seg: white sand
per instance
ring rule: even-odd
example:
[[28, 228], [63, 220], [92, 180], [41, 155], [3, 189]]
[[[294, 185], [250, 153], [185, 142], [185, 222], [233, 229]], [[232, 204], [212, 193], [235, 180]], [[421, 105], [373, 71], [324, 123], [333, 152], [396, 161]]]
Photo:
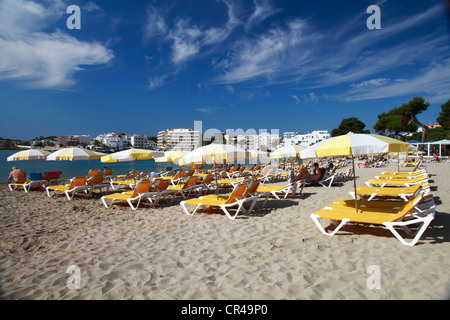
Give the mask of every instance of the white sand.
[[[115, 205], [110, 209], [104, 208], [98, 196], [90, 199], [79, 198], [69, 201], [64, 197], [48, 198], [45, 193], [37, 191], [27, 194], [22, 191], [10, 192], [5, 185], [0, 186], [0, 279], [3, 298], [12, 299], [278, 299], [439, 299], [444, 296], [449, 282], [450, 258], [450, 203], [449, 198], [450, 164], [424, 164], [431, 175], [432, 193], [437, 204], [436, 217], [415, 247], [404, 246], [387, 230], [382, 227], [352, 225], [345, 227], [332, 238], [321, 234], [308, 215], [341, 197], [348, 197], [353, 185], [352, 180], [329, 188], [319, 187], [306, 187], [300, 197], [283, 200], [269, 200], [267, 206], [248, 216], [241, 215], [234, 221], [219, 213], [197, 213], [193, 216], [184, 215], [179, 204], [181, 197], [172, 204], [151, 208], [144, 206], [135, 211], [124, 205]], [[81, 272], [81, 289], [68, 290], [66, 269], [71, 265], [77, 265]], [[367, 288], [368, 266], [378, 266], [381, 273], [381, 289]], [[392, 164], [388, 168], [357, 169], [358, 185], [384, 170], [396, 170], [396, 165]]]

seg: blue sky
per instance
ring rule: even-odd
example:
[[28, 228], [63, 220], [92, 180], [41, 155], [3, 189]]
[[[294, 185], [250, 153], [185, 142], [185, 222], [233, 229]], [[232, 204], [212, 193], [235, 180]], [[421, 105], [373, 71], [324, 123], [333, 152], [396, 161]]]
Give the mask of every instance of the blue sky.
[[[398, 0], [377, 1], [207, 0], [156, 0], [152, 1], [98, 0], [90, 1], [68, 0], [0, 0], [0, 136], [8, 138], [31, 139], [37, 136], [84, 134], [96, 135], [111, 131], [151, 135], [168, 128], [193, 128], [196, 120], [203, 120], [203, 128], [272, 130], [308, 132], [314, 130], [336, 128], [342, 119], [355, 116], [362, 120], [372, 132], [378, 114], [399, 106], [415, 96], [423, 96], [432, 106], [418, 118], [425, 123], [434, 123], [444, 103], [450, 98], [450, 38], [447, 9], [441, 0], [402, 1]], [[71, 16], [65, 12], [70, 4], [81, 8], [81, 29], [68, 30], [66, 20]], [[381, 8], [381, 29], [367, 29], [366, 21], [371, 15], [365, 11], [372, 4]]]

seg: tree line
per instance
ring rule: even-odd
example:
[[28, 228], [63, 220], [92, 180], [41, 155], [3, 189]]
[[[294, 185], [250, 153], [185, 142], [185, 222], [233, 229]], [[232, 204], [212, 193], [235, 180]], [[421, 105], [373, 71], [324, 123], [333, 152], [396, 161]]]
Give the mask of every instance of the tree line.
[[[405, 141], [406, 138], [420, 140], [425, 143], [425, 139], [435, 141], [445, 139], [450, 139], [450, 99], [441, 106], [441, 111], [436, 120], [440, 127], [433, 128], [429, 128], [418, 119], [418, 115], [427, 110], [430, 105], [423, 97], [414, 97], [408, 102], [378, 115], [378, 119], [373, 128], [376, 134], [390, 136]], [[356, 117], [343, 119], [338, 127], [332, 130], [331, 135], [332, 137], [345, 134], [349, 132], [358, 133], [370, 133], [370, 130], [365, 129], [366, 125]], [[420, 126], [423, 132], [416, 132]]]

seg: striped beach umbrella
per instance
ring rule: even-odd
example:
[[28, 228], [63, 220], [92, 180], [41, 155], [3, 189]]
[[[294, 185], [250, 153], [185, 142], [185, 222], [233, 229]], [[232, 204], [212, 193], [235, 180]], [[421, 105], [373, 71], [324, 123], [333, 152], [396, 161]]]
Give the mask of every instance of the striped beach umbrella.
[[277, 149], [270, 154], [270, 157], [276, 159], [289, 158], [293, 158], [300, 157], [300, 152], [305, 149], [304, 147], [297, 145], [288, 145], [290, 146], [285, 146]]
[[33, 162], [33, 172], [34, 170], [34, 160], [37, 159], [45, 159], [49, 154], [50, 156], [50, 152], [44, 150], [36, 149], [28, 149], [30, 150], [25, 150], [17, 152], [7, 158], [7, 161], [13, 161], [32, 160]]
[[70, 148], [61, 149], [57, 151], [50, 154], [46, 159], [49, 161], [73, 161], [73, 176], [75, 176], [75, 161], [82, 160], [91, 160], [98, 159], [105, 154], [94, 151], [86, 149], [75, 147], [68, 147]]
[[369, 134], [361, 134], [347, 133], [349, 134], [334, 137], [311, 146], [305, 150], [303, 155], [311, 158], [315, 157], [319, 158], [322, 157], [347, 156], [352, 157], [352, 165], [353, 165], [355, 201], [356, 211], [358, 210], [357, 201], [356, 179], [354, 161], [354, 156], [372, 154], [382, 154], [392, 152], [406, 152], [409, 150], [410, 144], [402, 141], [381, 135]]

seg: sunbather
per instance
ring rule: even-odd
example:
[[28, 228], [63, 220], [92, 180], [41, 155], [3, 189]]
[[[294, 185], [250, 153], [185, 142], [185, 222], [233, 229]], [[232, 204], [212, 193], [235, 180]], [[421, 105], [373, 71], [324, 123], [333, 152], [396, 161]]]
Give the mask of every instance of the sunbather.
[[26, 172], [21, 169], [18, 169], [18, 168], [14, 166], [8, 177], [8, 182], [11, 181], [17, 183], [25, 183], [26, 179]]
[[319, 167], [318, 163], [314, 163], [313, 167], [314, 167], [312, 175], [308, 170], [304, 170], [300, 172], [296, 178], [296, 180], [302, 180], [313, 181], [320, 180], [323, 176], [325, 169]]

